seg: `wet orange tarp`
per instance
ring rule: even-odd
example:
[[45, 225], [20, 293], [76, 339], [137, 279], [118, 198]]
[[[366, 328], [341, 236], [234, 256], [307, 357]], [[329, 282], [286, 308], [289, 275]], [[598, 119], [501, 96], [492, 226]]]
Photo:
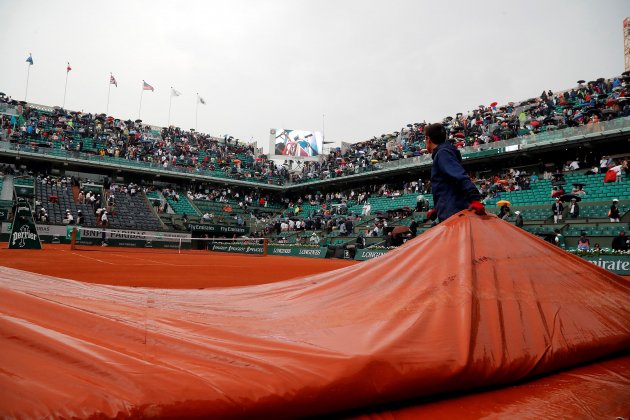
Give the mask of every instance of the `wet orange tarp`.
[[[597, 362], [515, 385], [504, 386], [496, 389], [473, 392], [463, 395], [450, 396], [434, 400], [426, 399], [395, 404], [389, 404], [387, 408], [356, 410], [343, 416], [357, 420], [382, 420], [453, 419], [516, 419], [520, 420], [611, 419], [628, 419], [630, 415], [630, 356], [622, 356], [611, 359]], [[356, 411], [363, 411], [367, 414], [357, 414]]]
[[[4, 417], [183, 416], [280, 418], [316, 415], [493, 386], [510, 384], [630, 350], [629, 282], [548, 244], [493, 216], [479, 217], [464, 211], [381, 258], [333, 271], [282, 282], [244, 287], [197, 290], [152, 289], [86, 284], [0, 267], [0, 345], [2, 356], [0, 371], [0, 415]], [[623, 387], [607, 396], [619, 402], [629, 394]], [[614, 359], [627, 377], [628, 357]], [[578, 403], [568, 417], [584, 410]]]

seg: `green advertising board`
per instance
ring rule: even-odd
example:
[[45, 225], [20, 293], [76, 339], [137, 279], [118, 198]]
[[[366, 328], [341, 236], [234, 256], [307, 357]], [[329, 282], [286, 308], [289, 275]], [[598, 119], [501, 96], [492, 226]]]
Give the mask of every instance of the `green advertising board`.
[[84, 183], [81, 186], [81, 190], [85, 192], [85, 193], [89, 192], [98, 194], [102, 194], [103, 192], [103, 186], [101, 185]]
[[630, 276], [630, 256], [616, 256], [604, 255], [606, 256], [590, 257], [581, 257], [586, 260], [600, 267], [617, 274], [625, 276]]
[[8, 220], [8, 216], [10, 209], [6, 208], [0, 208], [0, 221], [3, 221]]
[[[269, 245], [267, 249], [267, 255], [273, 255], [294, 256], [310, 258], [325, 258], [327, 253], [327, 247], [303, 247], [293, 246]], [[217, 252], [224, 252], [248, 254], [262, 255], [264, 251], [262, 245], [258, 244], [234, 243], [226, 243], [216, 242], [209, 245], [209, 250]]]
[[389, 251], [385, 249], [358, 249], [356, 252], [354, 260], [363, 261], [378, 257], [387, 253]]
[[245, 254], [251, 254], [262, 255], [264, 251], [263, 246], [264, 245], [254, 244], [234, 243], [230, 243], [212, 242], [208, 247], [209, 250], [216, 252], [240, 253]]
[[197, 232], [198, 233], [219, 234], [223, 235], [227, 234], [231, 235], [235, 234], [240, 235], [247, 235], [250, 231], [249, 227], [245, 226], [239, 226], [219, 225], [209, 224], [189, 223], [189, 230], [193, 233]]
[[33, 186], [21, 185], [15, 185], [14, 187], [15, 189], [15, 193], [17, 197], [25, 197], [30, 198], [34, 197], [34, 188]]
[[327, 248], [325, 247], [306, 247], [288, 246], [272, 245], [268, 247], [268, 255], [275, 255], [296, 256], [310, 258], [326, 258]]
[[39, 236], [35, 225], [33, 219], [30, 206], [26, 200], [22, 198], [18, 198], [13, 222], [11, 225], [9, 241], [9, 249], [40, 249], [42, 248]]

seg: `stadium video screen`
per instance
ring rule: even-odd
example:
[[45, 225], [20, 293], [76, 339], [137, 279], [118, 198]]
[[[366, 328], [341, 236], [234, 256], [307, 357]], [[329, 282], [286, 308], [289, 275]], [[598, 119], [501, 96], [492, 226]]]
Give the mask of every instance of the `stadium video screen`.
[[317, 157], [323, 153], [323, 140], [321, 132], [315, 132], [299, 130], [281, 129], [271, 129], [271, 146], [272, 154], [279, 156], [308, 159]]

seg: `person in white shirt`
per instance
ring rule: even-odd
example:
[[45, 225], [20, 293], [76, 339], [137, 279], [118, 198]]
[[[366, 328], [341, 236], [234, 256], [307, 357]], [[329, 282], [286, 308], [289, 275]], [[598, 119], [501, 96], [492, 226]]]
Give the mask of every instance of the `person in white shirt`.
[[63, 220], [63, 224], [67, 225], [71, 225], [74, 224], [74, 219], [72, 215], [69, 210], [67, 210]]
[[109, 223], [108, 217], [108, 213], [107, 211], [103, 211], [101, 217], [101, 225], [105, 227], [107, 227]]
[[622, 172], [622, 165], [617, 165], [613, 167], [610, 170], [614, 171], [616, 175], [616, 182], [621, 182]]
[[366, 204], [364, 204], [362, 211], [362, 216], [369, 216], [370, 214], [371, 209], [371, 205], [370, 204], [366, 202]]
[[345, 235], [347, 232], [346, 228], [345, 223], [341, 223], [339, 226], [339, 234], [341, 235]]

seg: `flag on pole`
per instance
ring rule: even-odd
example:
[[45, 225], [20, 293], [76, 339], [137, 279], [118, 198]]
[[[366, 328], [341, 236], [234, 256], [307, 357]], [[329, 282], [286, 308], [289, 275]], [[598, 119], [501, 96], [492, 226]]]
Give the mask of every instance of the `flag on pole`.
[[71, 67], [68, 61], [67, 66], [67, 73], [73, 69]]
[[154, 88], [143, 80], [143, 90], [147, 90], [154, 91]]
[[171, 88], [172, 92], [172, 96], [178, 97], [176, 96], [181, 96], [181, 92], [180, 92], [173, 88]]
[[110, 84], [114, 84], [117, 88], [117, 82], [113, 75], [113, 74], [110, 73]]
[[29, 66], [32, 66], [34, 64], [33, 61], [32, 55], [33, 54], [29, 53], [29, 57], [25, 61], [29, 63]]
[[198, 99], [199, 103], [203, 104], [205, 105], [206, 103], [204, 99], [200, 96], [198, 96]]

